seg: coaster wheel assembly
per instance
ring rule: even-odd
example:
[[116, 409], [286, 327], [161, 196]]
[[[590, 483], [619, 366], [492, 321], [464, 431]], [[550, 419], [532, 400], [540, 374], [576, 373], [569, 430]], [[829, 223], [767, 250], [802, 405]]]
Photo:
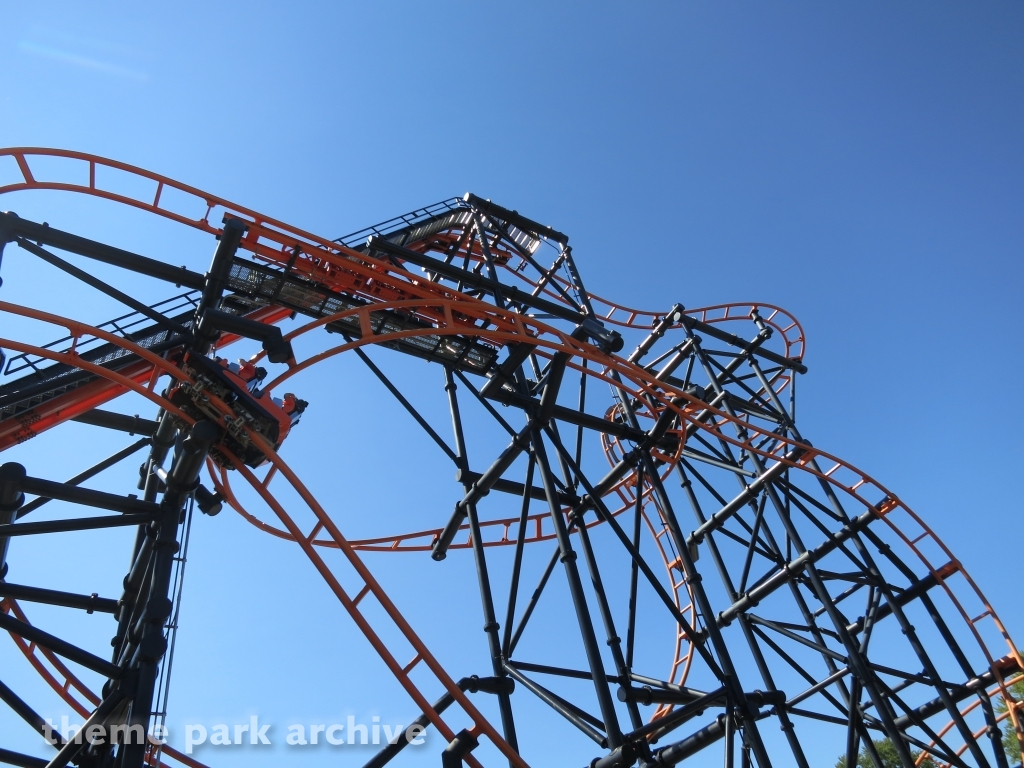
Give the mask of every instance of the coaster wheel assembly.
[[[796, 420], [797, 376], [806, 373], [806, 338], [800, 324], [780, 307], [752, 302], [648, 312], [620, 306], [586, 291], [565, 234], [472, 194], [428, 206], [337, 240], [326, 239], [159, 175], [99, 157], [58, 150], [0, 150], [14, 178], [0, 195], [44, 189], [103, 198], [218, 238], [208, 271], [192, 271], [7, 213], [0, 214], [0, 245], [44, 260], [132, 311], [100, 327], [0, 300], [6, 327], [50, 329], [58, 341], [45, 345], [1, 331], [0, 448], [13, 458], [0, 466], [0, 624], [43, 681], [39, 690], [17, 692], [0, 681], [0, 700], [55, 747], [47, 760], [0, 746], [0, 763], [27, 766], [201, 765], [158, 740], [131, 739], [164, 721], [186, 546], [196, 509], [211, 515], [228, 505], [259, 529], [297, 545], [421, 713], [419, 722], [444, 742], [441, 765], [547, 765], [555, 739], [574, 745], [580, 765], [613, 768], [723, 762], [727, 766], [815, 765], [823, 743], [853, 766], [860, 756], [883, 768], [876, 741], [888, 739], [903, 765], [1009, 766], [1002, 739], [1022, 735], [1019, 707], [1008, 687], [1021, 680], [1022, 659], [997, 615], [954, 555], [892, 491], [802, 436]], [[320, 502], [284, 457], [301, 439], [302, 381], [309, 371], [335, 365], [340, 355], [358, 358], [383, 385], [376, 397], [403, 410], [457, 470], [451, 509], [425, 511], [418, 529], [347, 539], [344, 504]], [[489, 667], [447, 669], [400, 611], [406, 595], [388, 593], [373, 575], [361, 552], [419, 552], [474, 561]], [[123, 528], [136, 530], [122, 595], [89, 595], [68, 571], [68, 592], [17, 581], [18, 538]], [[16, 462], [19, 445], [70, 421], [139, 436], [129, 447], [62, 482]], [[104, 652], [31, 621], [31, 604], [114, 616], [113, 652]], [[104, 263], [187, 291], [150, 307], [55, 252]], [[114, 741], [65, 740], [40, 717], [35, 704], [48, 690]], [[91, 479], [134, 454], [144, 456], [137, 496], [97, 489]], [[384, 371], [392, 354], [439, 364], [439, 381], [400, 380]], [[515, 726], [524, 700], [551, 710], [551, 726], [541, 735]], [[449, 439], [412, 402], [433, 394], [452, 417]], [[52, 500], [106, 511], [44, 520], [27, 517]], [[130, 392], [152, 403], [152, 420], [117, 413], [116, 400]], [[366, 763], [374, 768], [408, 759], [404, 734]], [[240, 339], [262, 350], [236, 365], [220, 355]], [[130, 195], [105, 183], [116, 173], [146, 193]], [[556, 618], [535, 614], [545, 600], [564, 603]], [[537, 570], [525, 556], [527, 545], [550, 555]], [[333, 549], [360, 583], [341, 579]], [[57, 160], [79, 176], [45, 174]], [[414, 649], [413, 659], [399, 658], [395, 637]]]

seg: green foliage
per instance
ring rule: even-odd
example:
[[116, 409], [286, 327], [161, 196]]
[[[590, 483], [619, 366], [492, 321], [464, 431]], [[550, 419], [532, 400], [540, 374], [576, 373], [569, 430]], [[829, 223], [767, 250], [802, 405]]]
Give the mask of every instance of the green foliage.
[[[1018, 740], [1011, 720], [1007, 718], [1004, 722], [1003, 731], [1003, 746], [1011, 765], [1019, 765], [1022, 760], [1021, 746]], [[902, 768], [894, 744], [888, 739], [881, 739], [872, 742], [881, 759], [883, 768]], [[858, 756], [855, 768], [875, 768], [874, 764], [866, 749], [862, 749]], [[1024, 700], [1024, 678], [1009, 687], [1012, 697], [1018, 700]], [[1006, 703], [1000, 698], [995, 701], [995, 708], [998, 713], [1005, 713], [1008, 709]], [[836, 768], [847, 768], [845, 754], [839, 758], [836, 764]], [[923, 768], [935, 768], [935, 763], [931, 759], [927, 759], [921, 764]], [[920, 752], [911, 749], [911, 756], [916, 760]]]
[[[1007, 718], [1004, 722], [1003, 743], [1004, 749], [1012, 765], [1019, 764], [1022, 758], [1020, 741], [1019, 743], [1011, 720]], [[1024, 699], [1024, 680], [1020, 680], [1009, 688], [1014, 698], [1019, 700]], [[1003, 713], [1008, 709], [1006, 703], [1001, 699], [995, 703], [996, 712]]]
[[[881, 760], [883, 768], [902, 768], [898, 753], [895, 746], [891, 740], [887, 738], [879, 740], [873, 740], [872, 742]], [[856, 768], [876, 768], [866, 748], [861, 750], [856, 763]], [[934, 762], [929, 758], [921, 762], [921, 768], [935, 768]], [[847, 768], [845, 755], [840, 757], [835, 768]], [[911, 750], [911, 756], [916, 760], [920, 753], [919, 751]]]

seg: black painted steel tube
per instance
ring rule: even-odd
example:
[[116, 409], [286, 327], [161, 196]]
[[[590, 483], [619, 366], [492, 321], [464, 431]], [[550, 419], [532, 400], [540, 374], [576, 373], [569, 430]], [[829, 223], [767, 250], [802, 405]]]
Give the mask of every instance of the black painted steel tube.
[[[11, 462], [0, 466], [0, 524], [8, 525], [14, 520], [18, 510], [23, 505], [25, 496], [22, 487], [26, 474], [24, 466]], [[3, 578], [7, 571], [6, 558], [9, 541], [8, 537], [0, 537], [0, 578]]]
[[[44, 737], [46, 738], [48, 725], [44, 719], [13, 691], [0, 680], [0, 700]], [[60, 744], [63, 740], [59, 732], [51, 728], [49, 732], [53, 740]]]
[[156, 518], [153, 514], [141, 513], [128, 513], [123, 515], [113, 516], [104, 516], [24, 523], [17, 523], [5, 525], [0, 525], [0, 536], [4, 537], [68, 532], [147, 524]]
[[25, 476], [21, 484], [22, 489], [28, 493], [57, 500], [119, 512], [152, 515], [158, 513], [159, 509], [155, 503], [143, 501], [133, 496], [122, 496], [94, 490], [82, 488], [39, 478]]
[[73, 421], [120, 431], [126, 432], [132, 435], [136, 434], [148, 437], [154, 434], [158, 426], [158, 421], [140, 418], [138, 415], [130, 416], [96, 408], [72, 418]]
[[28, 240], [53, 247], [181, 286], [196, 289], [203, 288], [205, 278], [201, 274], [133, 253], [55, 229], [45, 224], [40, 224], [23, 219], [10, 212], [0, 214], [0, 224], [13, 236], [21, 236]]
[[153, 321], [159, 325], [174, 333], [184, 336], [190, 335], [189, 330], [143, 303], [117, 289], [87, 272], [73, 265], [29, 241], [24, 238], [18, 238], [16, 242], [22, 248], [91, 287], [107, 295]]
[[59, 638], [5, 613], [0, 612], [0, 628], [6, 630], [40, 646], [47, 648], [55, 653], [84, 666], [108, 678], [117, 678], [122, 674], [122, 670], [117, 666]]
[[89, 612], [116, 613], [118, 609], [118, 601], [111, 599], [98, 597], [96, 594], [86, 595], [22, 585], [0, 582], [0, 596], [33, 602], [81, 609]]
[[446, 558], [447, 550], [467, 516], [466, 505], [473, 504], [488, 493], [494, 484], [528, 446], [533, 426], [531, 422], [518, 433], [490, 467], [473, 484], [462, 500], [457, 503], [454, 513], [437, 540], [432, 545], [432, 558], [438, 561]]
[[[115, 465], [125, 458], [135, 453], [139, 450], [151, 444], [151, 440], [147, 437], [142, 439], [82, 472], [69, 480], [64, 484], [70, 486], [76, 486]], [[46, 497], [39, 497], [18, 509], [16, 518], [20, 519], [53, 500]]]

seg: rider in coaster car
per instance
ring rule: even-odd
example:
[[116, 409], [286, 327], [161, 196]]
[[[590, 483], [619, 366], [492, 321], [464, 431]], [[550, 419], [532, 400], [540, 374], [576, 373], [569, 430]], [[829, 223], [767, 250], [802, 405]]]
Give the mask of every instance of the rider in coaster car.
[[263, 367], [259, 367], [246, 360], [239, 359], [237, 363], [229, 363], [225, 358], [218, 358], [218, 363], [240, 380], [249, 392], [255, 396], [259, 397], [258, 385], [267, 377], [267, 371]]
[[283, 400], [274, 399], [275, 401], [289, 417], [291, 426], [297, 424], [302, 414], [308, 405], [307, 401], [298, 398], [292, 393], [285, 393]]

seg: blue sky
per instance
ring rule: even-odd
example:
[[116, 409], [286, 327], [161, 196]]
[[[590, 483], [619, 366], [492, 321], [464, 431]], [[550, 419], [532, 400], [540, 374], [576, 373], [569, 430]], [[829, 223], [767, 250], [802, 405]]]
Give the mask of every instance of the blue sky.
[[[178, 3], [158, 9], [142, 3], [4, 3], [0, 35], [0, 146], [51, 146], [96, 153], [155, 170], [331, 238], [468, 189], [569, 233], [589, 289], [632, 306], [655, 309], [757, 300], [783, 305], [800, 319], [810, 338], [798, 413], [804, 435], [878, 477], [924, 517], [965, 563], [1017, 638], [1024, 638], [1018, 569], [1024, 531], [1020, 315], [1024, 273], [1024, 5], [946, 3], [523, 3], [506, 7], [467, 3]], [[210, 692], [176, 700], [196, 716], [333, 718], [338, 712], [408, 719], [410, 708], [367, 657], [369, 650], [304, 563], [230, 514], [203, 523], [193, 542], [175, 695], [206, 680]], [[202, 268], [213, 249], [209, 242], [155, 229], [138, 217], [119, 218], [112, 237], [108, 209], [37, 194], [1, 202], [25, 216]], [[107, 319], [52, 275], [46, 296], [27, 265], [9, 256], [0, 299], [48, 307], [77, 306], [86, 320]], [[397, 583], [424, 577], [434, 590], [455, 588], [471, 577], [469, 559], [436, 567], [424, 558], [373, 563]], [[76, 449], [42, 441], [19, 458], [29, 465]], [[397, 416], [352, 413], [353, 426], [385, 431]], [[217, 766], [271, 759], [255, 752], [209, 757]], [[393, 486], [393, 468], [378, 466], [367, 485]], [[430, 477], [435, 464], [410, 455], [411, 475]], [[468, 594], [467, 631], [479, 631], [475, 591]], [[442, 638], [446, 629], [425, 607], [419, 619]], [[449, 509], [454, 483], [437, 492], [437, 510]], [[337, 477], [336, 465], [311, 465], [310, 474]], [[322, 685], [324, 657], [338, 681]], [[351, 451], [348, 435], [322, 435]], [[201, 625], [206, 647], [187, 639]], [[345, 382], [363, 386], [353, 366]]]

